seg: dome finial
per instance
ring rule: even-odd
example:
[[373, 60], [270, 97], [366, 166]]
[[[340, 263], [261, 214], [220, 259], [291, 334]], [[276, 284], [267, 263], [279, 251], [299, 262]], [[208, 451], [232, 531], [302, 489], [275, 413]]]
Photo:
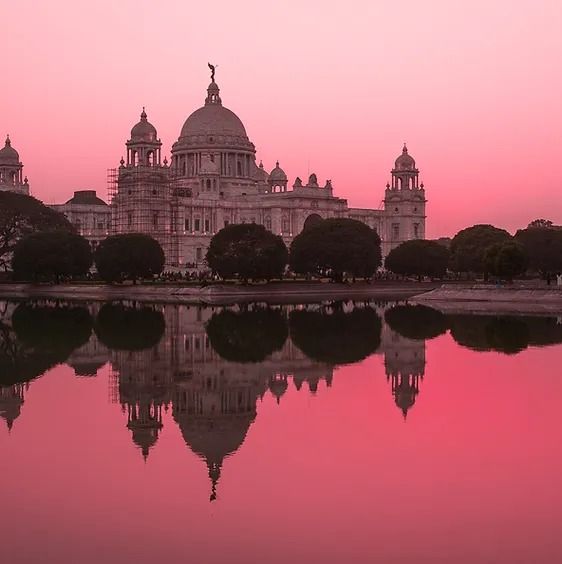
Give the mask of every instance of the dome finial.
[[141, 116], [141, 120], [146, 121], [147, 119], [147, 115], [145, 110], [145, 106], [143, 106], [142, 109]]
[[9, 134], [7, 134], [5, 142], [5, 146], [11, 146], [11, 142]]
[[404, 142], [403, 149], [403, 153], [408, 153], [408, 151], [406, 142]]
[[276, 164], [276, 168], [279, 168], [279, 162], [277, 159]]

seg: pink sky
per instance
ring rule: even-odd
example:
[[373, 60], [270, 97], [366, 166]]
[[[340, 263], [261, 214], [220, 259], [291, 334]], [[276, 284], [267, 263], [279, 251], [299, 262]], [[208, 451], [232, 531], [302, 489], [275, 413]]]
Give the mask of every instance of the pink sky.
[[75, 189], [95, 189], [105, 198], [107, 169], [117, 166], [130, 131], [145, 104], [150, 120], [157, 128], [167, 155], [189, 113], [202, 105], [209, 80], [208, 61], [219, 65], [216, 75], [224, 105], [239, 114], [268, 171], [278, 158], [291, 179], [315, 171], [322, 182], [331, 177], [336, 194], [354, 206], [379, 207], [393, 162], [406, 140], [428, 191], [428, 237], [454, 234], [458, 229], [481, 221], [514, 230], [541, 216], [562, 224], [562, 183], [559, 168], [562, 152], [562, 2], [558, 0], [415, 1], [375, 0], [331, 3], [312, 1], [267, 2], [251, 0], [203, 2], [130, 0], [85, 2], [71, 0], [22, 0], [2, 4], [2, 87], [0, 91], [0, 135], [9, 134], [24, 163], [34, 195], [48, 202], [66, 201]]

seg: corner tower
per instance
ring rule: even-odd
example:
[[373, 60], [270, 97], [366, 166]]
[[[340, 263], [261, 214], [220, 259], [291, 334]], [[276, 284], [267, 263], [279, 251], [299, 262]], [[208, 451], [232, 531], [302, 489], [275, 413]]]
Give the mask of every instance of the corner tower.
[[20, 161], [18, 152], [12, 147], [9, 135], [6, 136], [5, 145], [0, 151], [0, 190], [5, 191], [9, 191], [29, 195], [29, 185], [26, 177], [23, 177], [23, 165]]
[[425, 238], [425, 221], [426, 217], [425, 208], [426, 202], [424, 184], [419, 182], [419, 170], [414, 159], [409, 153], [405, 143], [401, 155], [396, 159], [394, 167], [391, 171], [391, 182], [386, 187], [384, 203], [384, 211], [386, 218], [385, 232], [383, 236], [383, 255], [386, 256], [390, 251], [401, 243], [409, 240]]

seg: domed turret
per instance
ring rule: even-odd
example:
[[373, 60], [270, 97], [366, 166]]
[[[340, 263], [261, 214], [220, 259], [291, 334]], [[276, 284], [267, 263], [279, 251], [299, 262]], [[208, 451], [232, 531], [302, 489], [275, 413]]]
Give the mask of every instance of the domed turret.
[[131, 141], [138, 141], [153, 142], [157, 141], [157, 131], [155, 127], [147, 120], [147, 116], [144, 106], [139, 121], [132, 129], [131, 132]]
[[287, 188], [288, 178], [284, 170], [280, 168], [278, 160], [276, 166], [269, 175], [268, 182], [270, 188], [270, 192], [286, 192]]
[[144, 106], [139, 120], [139, 122], [132, 127], [130, 140], [126, 142], [127, 150], [127, 167], [134, 166], [140, 166], [144, 167], [149, 166], [160, 166], [161, 162], [161, 142], [158, 138], [156, 128], [147, 120], [147, 116]]
[[408, 150], [406, 144], [404, 144], [402, 154], [396, 159], [394, 168], [398, 171], [403, 170], [414, 171], [416, 170], [415, 161], [413, 157], [409, 155]]
[[283, 169], [279, 167], [279, 161], [276, 162], [276, 167], [272, 170], [269, 176], [270, 181], [276, 181], [287, 182], [288, 179], [286, 174]]
[[29, 194], [29, 185], [26, 177], [24, 180], [23, 171], [23, 165], [20, 161], [19, 153], [11, 146], [11, 141], [8, 134], [5, 141], [5, 145], [0, 151], [0, 190], [5, 190], [25, 194]]
[[0, 151], [0, 164], [8, 164], [19, 165], [19, 155], [17, 151], [11, 146], [11, 140], [8, 134], [5, 141], [5, 146]]

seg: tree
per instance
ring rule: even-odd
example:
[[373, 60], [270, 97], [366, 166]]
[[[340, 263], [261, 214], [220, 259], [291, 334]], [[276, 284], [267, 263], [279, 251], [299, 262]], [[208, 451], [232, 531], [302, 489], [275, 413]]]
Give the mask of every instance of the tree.
[[107, 282], [121, 282], [128, 279], [135, 281], [140, 278], [150, 278], [161, 273], [165, 262], [165, 255], [158, 241], [148, 235], [139, 233], [130, 233], [110, 236], [101, 242], [97, 248], [94, 255], [95, 264], [100, 277]]
[[456, 272], [465, 272], [482, 273], [487, 274], [484, 262], [484, 255], [487, 248], [497, 243], [501, 243], [511, 240], [511, 236], [507, 231], [495, 227], [491, 225], [475, 225], [458, 232], [451, 242], [451, 248], [450, 269]]
[[64, 215], [46, 206], [38, 200], [30, 196], [6, 191], [0, 191], [0, 266], [7, 270], [15, 246], [19, 240], [25, 236], [38, 231], [49, 231], [53, 230], [75, 232], [74, 228]]
[[319, 275], [328, 274], [333, 280], [342, 281], [344, 273], [359, 277], [371, 277], [381, 264], [381, 255], [380, 238], [376, 232], [365, 224], [356, 220], [345, 218], [330, 218], [313, 224], [296, 236], [291, 245], [289, 263], [292, 270], [297, 273]]
[[286, 246], [281, 237], [274, 234], [261, 225], [253, 223], [228, 225], [213, 236], [206, 257], [208, 266], [222, 278], [230, 278], [239, 277], [245, 281], [263, 279], [268, 280], [282, 277], [288, 258], [288, 252]]
[[434, 241], [422, 240], [411, 240], [400, 244], [399, 246], [391, 250], [385, 261], [385, 267], [396, 274], [405, 275], [427, 276], [439, 278], [443, 277], [446, 272], [450, 256], [449, 250], [442, 245]]
[[295, 345], [310, 359], [332, 365], [349, 364], [361, 361], [375, 352], [380, 345], [382, 322], [376, 311], [370, 307], [356, 308], [349, 312], [344, 311], [339, 303], [334, 311], [327, 310], [319, 311], [295, 310], [290, 313], [289, 319], [290, 335]]
[[87, 343], [91, 335], [92, 320], [87, 308], [72, 306], [39, 306], [34, 304], [24, 303], [18, 306], [12, 315], [12, 328], [0, 322], [0, 386], [28, 381], [39, 376], [56, 365], [65, 362], [75, 349]]
[[446, 316], [438, 310], [422, 305], [397, 305], [385, 311], [385, 321], [391, 329], [405, 338], [415, 340], [424, 340], [431, 339], [446, 333], [448, 326]]
[[119, 304], [105, 304], [100, 310], [95, 321], [94, 330], [101, 343], [113, 350], [139, 351], [155, 347], [160, 342], [165, 330], [165, 321], [162, 313], [150, 307], [130, 307]]
[[261, 362], [274, 352], [280, 350], [284, 345], [288, 335], [288, 331], [286, 318], [280, 310], [267, 308], [258, 308], [250, 310], [234, 311], [225, 309], [212, 315], [206, 326], [206, 331], [213, 350], [224, 359], [228, 361], [244, 363], [252, 363]]
[[502, 243], [497, 243], [487, 248], [484, 257], [484, 262], [486, 271], [500, 278], [505, 278], [510, 281], [516, 276], [525, 272], [528, 265], [528, 257], [524, 247], [513, 241], [509, 241]]
[[18, 241], [13, 251], [12, 268], [17, 279], [38, 281], [41, 279], [58, 283], [61, 277], [86, 275], [92, 264], [92, 253], [88, 241], [78, 234], [65, 231], [49, 231], [33, 233]]
[[525, 249], [528, 256], [530, 268], [540, 273], [543, 278], [548, 279], [555, 273], [562, 271], [562, 230], [543, 227], [533, 227], [517, 231], [515, 238], [516, 242], [520, 244]]
[[476, 351], [495, 351], [507, 354], [515, 354], [527, 348], [529, 341], [529, 328], [524, 319], [513, 316], [495, 316], [464, 314], [449, 315], [450, 332], [454, 340], [460, 345]]
[[542, 219], [536, 219], [532, 221], [528, 224], [528, 228], [552, 228], [553, 226], [553, 222], [549, 220], [544, 219], [540, 218]]

